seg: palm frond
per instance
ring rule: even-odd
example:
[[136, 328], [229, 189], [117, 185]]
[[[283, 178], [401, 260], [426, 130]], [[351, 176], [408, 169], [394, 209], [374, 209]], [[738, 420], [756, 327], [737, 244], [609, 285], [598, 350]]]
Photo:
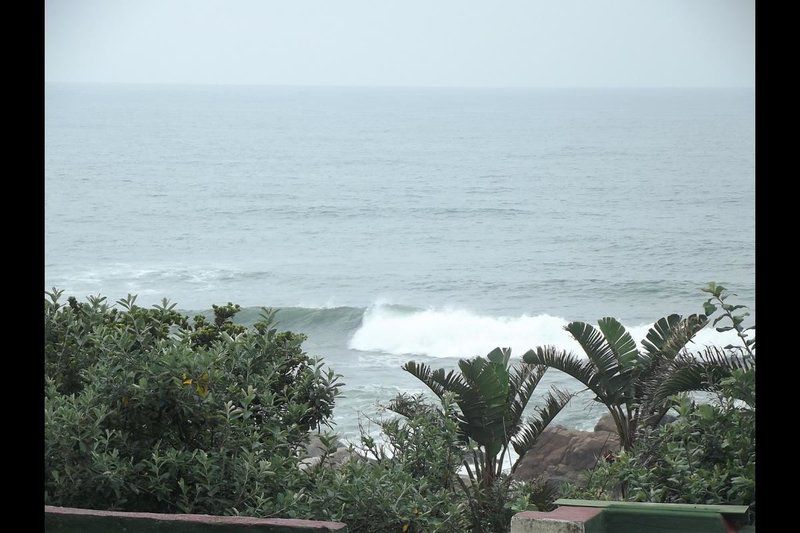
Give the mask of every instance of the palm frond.
[[598, 377], [602, 380], [606, 380], [612, 376], [617, 372], [619, 366], [614, 353], [601, 332], [591, 325], [583, 322], [571, 322], [565, 328], [582, 347], [589, 360], [596, 368], [598, 373]]
[[506, 440], [509, 440], [519, 429], [523, 412], [536, 388], [547, 370], [547, 367], [540, 365], [530, 365], [523, 362], [516, 366], [510, 377], [510, 383], [509, 396], [511, 400], [506, 423]]
[[685, 318], [677, 314], [672, 314], [659, 320], [651, 327], [642, 343], [645, 349], [639, 360], [635, 397], [641, 407], [640, 411], [644, 418], [651, 418], [654, 413], [664, 411], [663, 398], [656, 392], [663, 383], [667, 376], [673, 373], [673, 361], [691, 340], [707, 323], [707, 316], [694, 314]]
[[709, 321], [705, 315], [692, 314], [685, 318], [677, 314], [672, 314], [659, 320], [651, 327], [642, 343], [646, 353], [651, 358], [660, 356], [670, 359], [674, 358]]
[[469, 388], [460, 375], [454, 371], [445, 374], [444, 369], [433, 370], [427, 365], [423, 363], [417, 363], [413, 360], [401, 366], [404, 370], [410, 373], [425, 384], [435, 394], [441, 399], [447, 391], [454, 393], [458, 396], [470, 393]]
[[545, 429], [550, 423], [560, 412], [573, 396], [572, 394], [558, 389], [553, 389], [547, 396], [544, 405], [536, 410], [536, 416], [530, 418], [525, 427], [512, 441], [512, 445], [514, 449], [519, 456], [517, 463], [512, 467], [512, 472], [526, 452], [532, 448]]
[[731, 376], [735, 370], [749, 370], [754, 368], [755, 363], [749, 356], [726, 351], [716, 346], [708, 346], [700, 353], [680, 355], [672, 362], [670, 375], [653, 390], [653, 403], [665, 402], [669, 397], [683, 392], [702, 391], [712, 392], [718, 390], [720, 381]]
[[620, 367], [624, 368], [630, 368], [637, 360], [639, 356], [639, 352], [635, 341], [620, 322], [612, 317], [606, 317], [598, 320], [598, 326], [611, 350], [615, 356]]
[[575, 355], [571, 353], [553, 346], [541, 346], [524, 353], [523, 360], [527, 364], [541, 365], [559, 370], [567, 374], [580, 382], [594, 393], [599, 398], [605, 395], [606, 391], [601, 388], [593, 365], [588, 361], [584, 361], [580, 359]]
[[506, 363], [503, 359], [491, 361], [481, 358], [459, 361], [459, 366], [465, 381], [471, 390], [471, 394], [462, 396], [457, 402], [464, 416], [466, 423], [470, 426], [474, 440], [480, 444], [487, 447], [487, 453], [491, 456], [495, 455], [501, 446], [505, 436], [506, 415], [509, 407], [509, 373]]

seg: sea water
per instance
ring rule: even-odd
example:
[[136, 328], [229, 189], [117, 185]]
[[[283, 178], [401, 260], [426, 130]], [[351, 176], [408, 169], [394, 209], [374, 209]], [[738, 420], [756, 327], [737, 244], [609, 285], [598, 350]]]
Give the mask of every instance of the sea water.
[[[167, 297], [184, 310], [202, 310], [231, 301], [246, 307], [275, 307], [281, 328], [307, 333], [306, 351], [323, 358], [347, 383], [335, 409], [336, 430], [353, 439], [361, 422], [369, 431], [381, 405], [400, 392], [422, 392], [425, 386], [400, 368], [409, 359], [454, 369], [459, 358], [484, 354], [496, 346], [509, 346], [516, 357], [535, 346], [553, 344], [581, 353], [563, 327], [570, 321], [618, 317], [639, 340], [654, 321], [667, 314], [702, 312], [702, 286], [713, 280], [728, 286], [754, 312], [754, 90], [750, 89], [530, 89], [348, 88], [47, 84], [45, 112], [45, 285], [79, 297], [100, 293], [113, 301], [132, 292], [146, 306]], [[583, 392], [557, 417], [556, 424], [590, 430], [604, 409]], [[538, 405], [550, 385], [581, 391], [579, 382], [550, 370], [530, 405]], [[730, 340], [730, 336], [704, 329], [694, 346]], [[245, 322], [256, 320], [258, 309], [246, 309], [239, 317]]]

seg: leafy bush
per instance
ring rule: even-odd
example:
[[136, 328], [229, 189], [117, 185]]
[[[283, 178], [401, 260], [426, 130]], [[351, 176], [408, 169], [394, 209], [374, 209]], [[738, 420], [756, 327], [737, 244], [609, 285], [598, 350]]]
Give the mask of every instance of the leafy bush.
[[606, 500], [620, 498], [622, 485], [625, 489], [624, 500], [675, 503], [750, 505], [754, 512], [755, 496], [755, 414], [753, 410], [724, 405], [697, 404], [686, 398], [678, 408], [679, 417], [675, 422], [644, 432], [631, 452], [622, 452], [611, 461], [602, 463], [589, 474], [585, 487], [571, 487], [566, 491], [569, 497]]
[[318, 466], [303, 470], [300, 464], [310, 431], [328, 423], [340, 385], [338, 377], [301, 351], [302, 335], [276, 331], [269, 311], [250, 330], [232, 322], [238, 305], [214, 306], [214, 321], [198, 316], [191, 322], [166, 302], [147, 310], [136, 305], [134, 296], [120, 301], [112, 308], [99, 296], [82, 303], [71, 297], [66, 305], [59, 303], [60, 292], [53, 290], [45, 301], [45, 499], [47, 504], [114, 510], [275, 516], [346, 521], [350, 531], [464, 531], [468, 526], [460, 497], [453, 489], [453, 478], [462, 458], [455, 422], [428, 406], [406, 421], [387, 420], [383, 429], [387, 448], [365, 437], [361, 453], [377, 455], [371, 461], [355, 460], [333, 469], [323, 459]]
[[463, 447], [449, 402], [440, 411], [419, 397], [400, 395], [389, 407], [406, 409], [409, 418], [381, 418], [373, 421], [380, 429], [380, 436], [377, 440], [362, 427], [360, 444], [350, 448], [351, 459], [338, 468], [326, 467], [327, 456], [335, 449], [326, 449], [318, 464], [307, 470], [306, 504], [317, 511], [317, 518], [344, 521], [352, 531], [420, 532], [425, 531], [458, 532], [468, 530], [462, 497], [453, 490], [454, 481], [463, 453]]
[[[354, 497], [348, 500], [347, 512], [342, 515], [351, 527], [368, 531], [445, 531], [508, 532], [512, 515], [523, 510], [549, 509], [557, 494], [549, 487], [538, 483], [514, 481], [505, 472], [498, 475], [487, 485], [465, 482], [460, 471], [468, 457], [475, 461], [474, 454], [482, 453], [480, 446], [464, 434], [457, 396], [451, 392], [442, 392], [440, 405], [431, 404], [421, 395], [400, 394], [387, 406], [388, 410], [403, 415], [399, 418], [384, 418], [374, 421], [381, 429], [381, 440], [377, 441], [362, 428], [360, 452], [369, 462], [349, 462], [339, 474], [345, 482], [341, 483], [326, 481], [323, 485], [340, 487], [339, 498], [356, 491]], [[323, 478], [331, 472], [323, 470]]]
[[70, 297], [66, 306], [59, 304], [60, 291], [53, 291], [45, 302], [45, 499], [48, 504], [95, 508], [163, 512], [199, 512], [225, 515], [256, 506], [264, 516], [284, 513], [285, 494], [304, 484], [298, 473], [299, 452], [312, 429], [327, 423], [340, 387], [337, 376], [301, 351], [303, 336], [273, 328], [273, 314], [267, 311], [250, 331], [230, 321], [238, 306], [215, 307], [214, 325], [196, 318], [193, 326], [167, 302], [148, 310], [135, 305], [134, 296], [117, 302], [121, 310], [107, 306], [105, 298], [95, 297], [82, 304]]
[[[351, 531], [444, 531], [508, 532], [511, 516], [526, 509], [549, 510], [556, 496], [552, 486], [516, 481], [502, 471], [503, 458], [511, 445], [522, 455], [560, 410], [569, 397], [556, 393], [524, 424], [521, 415], [545, 368], [522, 364], [510, 369], [507, 350], [495, 350], [488, 357], [461, 361], [462, 375], [411, 363], [405, 367], [439, 395], [440, 403], [433, 404], [418, 396], [399, 395], [387, 408], [403, 416], [377, 420], [382, 435], [377, 439], [363, 431], [358, 447], [350, 446], [353, 459], [333, 468], [326, 459], [336, 450], [328, 436], [320, 439], [328, 446], [318, 464], [302, 469], [303, 449], [312, 430], [328, 425], [341, 384], [334, 373], [302, 351], [303, 335], [278, 331], [273, 327], [274, 314], [266, 310], [251, 329], [233, 322], [239, 305], [214, 306], [214, 320], [207, 320], [203, 315], [190, 320], [167, 302], [147, 309], [135, 305], [135, 296], [117, 301], [117, 308], [91, 296], [86, 303], [70, 297], [66, 306], [59, 302], [59, 291], [49, 293], [45, 301], [45, 503], [113, 510], [280, 516], [345, 521]], [[672, 350], [657, 374], [666, 373], [656, 403], [671, 404], [680, 412], [677, 422], [658, 428], [639, 426], [635, 443], [612, 461], [603, 463], [591, 473], [585, 487], [567, 487], [566, 496], [605, 499], [621, 497], [642, 502], [740, 503], [754, 506], [755, 345], [745, 335], [737, 308], [724, 302], [724, 288], [712, 287], [709, 314], [721, 308], [739, 335], [744, 347], [720, 348], [724, 356], [689, 358]], [[673, 338], [679, 347], [695, 333], [695, 321], [684, 328], [674, 319], [652, 337], [653, 348], [648, 353], [665, 353], [655, 345], [657, 339]], [[678, 404], [672, 394], [697, 389], [717, 395], [714, 405], [697, 405], [684, 395]], [[638, 409], [638, 400], [626, 393], [619, 397]], [[629, 386], [628, 372], [610, 373]], [[463, 466], [470, 478], [458, 474]]]

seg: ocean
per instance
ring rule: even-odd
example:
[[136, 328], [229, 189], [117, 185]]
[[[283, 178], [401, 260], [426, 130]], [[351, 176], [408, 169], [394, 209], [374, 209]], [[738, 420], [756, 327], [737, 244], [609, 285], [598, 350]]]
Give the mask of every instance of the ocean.
[[[346, 384], [335, 409], [336, 430], [346, 439], [356, 438], [360, 424], [371, 432], [382, 405], [400, 392], [423, 392], [424, 386], [399, 368], [409, 359], [453, 369], [460, 357], [482, 356], [496, 346], [511, 347], [514, 355], [546, 343], [580, 351], [562, 328], [568, 321], [618, 317], [639, 340], [654, 321], [667, 314], [702, 312], [702, 286], [713, 280], [726, 285], [755, 316], [755, 118], [753, 89], [522, 89], [364, 88], [47, 84], [45, 94], [45, 289], [56, 287], [79, 298], [100, 293], [113, 301], [133, 292], [139, 304], [151, 305], [166, 297], [188, 312], [210, 309], [212, 304], [239, 302], [243, 322], [253, 321], [260, 306], [277, 308], [280, 327], [306, 333], [305, 351], [325, 359]], [[554, 423], [589, 430], [605, 409], [585, 393], [575, 398]], [[551, 369], [536, 392], [531, 409], [551, 385], [579, 391], [581, 384]], [[729, 336], [704, 329], [695, 343], [728, 342]]]

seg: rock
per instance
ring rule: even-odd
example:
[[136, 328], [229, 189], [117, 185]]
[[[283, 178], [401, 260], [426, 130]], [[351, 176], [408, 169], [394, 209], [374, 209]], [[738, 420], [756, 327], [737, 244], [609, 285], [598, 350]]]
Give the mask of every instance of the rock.
[[[312, 435], [309, 443], [305, 448], [305, 453], [307, 457], [311, 458], [315, 457], [319, 457], [323, 452], [325, 448], [320, 438], [316, 435]], [[344, 447], [337, 437], [335, 437], [333, 443], [334, 446], [338, 449]]]
[[613, 418], [610, 413], [605, 413], [598, 421], [594, 427], [595, 432], [601, 431], [612, 432], [616, 433], [617, 430]]
[[660, 422], [659, 425], [663, 425], [668, 424], [673, 422], [678, 418], [675, 416], [667, 414], [663, 418]]
[[582, 475], [597, 464], [606, 453], [619, 451], [619, 440], [616, 433], [602, 430], [591, 432], [569, 429], [562, 426], [555, 426], [545, 430], [534, 447], [524, 456], [513, 477], [522, 480], [545, 479], [555, 482], [577, 482], [582, 480]]
[[[329, 467], [336, 468], [351, 460], [374, 462], [370, 459], [360, 455], [354, 450], [343, 446], [338, 448], [326, 458], [325, 465]], [[304, 458], [299, 464], [300, 470], [305, 470], [319, 464], [321, 460], [321, 453], [315, 456]]]
[[[594, 432], [601, 431], [605, 431], [612, 432], [616, 433], [617, 430], [612, 417], [610, 413], [607, 413], [600, 418], [594, 428]], [[677, 418], [667, 413], [662, 419], [659, 424], [659, 426], [673, 422]]]

